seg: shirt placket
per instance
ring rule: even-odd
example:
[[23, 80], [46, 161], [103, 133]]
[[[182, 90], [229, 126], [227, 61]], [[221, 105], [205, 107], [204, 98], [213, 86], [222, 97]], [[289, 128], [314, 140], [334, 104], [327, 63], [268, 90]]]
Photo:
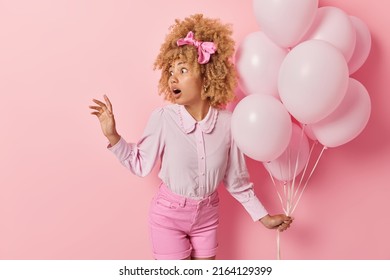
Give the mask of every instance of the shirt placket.
[[203, 133], [202, 129], [198, 126], [200, 125], [198, 123], [197, 126], [195, 130], [196, 144], [197, 148], [198, 166], [198, 177], [199, 195], [200, 197], [204, 197], [206, 193], [206, 168], [205, 151], [205, 147]]

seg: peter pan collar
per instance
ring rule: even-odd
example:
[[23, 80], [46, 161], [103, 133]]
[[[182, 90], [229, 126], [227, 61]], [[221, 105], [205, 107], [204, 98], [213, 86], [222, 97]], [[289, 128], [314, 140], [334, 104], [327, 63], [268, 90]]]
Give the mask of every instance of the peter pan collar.
[[191, 116], [185, 108], [184, 105], [177, 105], [178, 107], [178, 112], [180, 125], [184, 132], [188, 134], [195, 130], [196, 124], [197, 124], [204, 133], [211, 133], [213, 130], [215, 126], [218, 115], [218, 109], [215, 108], [210, 106], [209, 110], [207, 114], [204, 119], [198, 122]]

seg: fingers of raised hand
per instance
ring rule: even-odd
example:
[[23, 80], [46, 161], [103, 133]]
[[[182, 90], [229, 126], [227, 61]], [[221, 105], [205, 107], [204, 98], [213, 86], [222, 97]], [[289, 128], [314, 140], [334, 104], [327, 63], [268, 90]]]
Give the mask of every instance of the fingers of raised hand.
[[113, 112], [112, 107], [112, 105], [109, 99], [105, 94], [104, 97], [104, 98], [106, 102], [108, 109], [111, 113]]
[[96, 99], [92, 99], [92, 101], [98, 105], [103, 108], [106, 108], [106, 104], [105, 103], [101, 101]]
[[[93, 102], [100, 106], [89, 106], [89, 108], [94, 110], [94, 111], [90, 113], [93, 114], [99, 117], [104, 113], [106, 113], [110, 116], [112, 116], [112, 111], [109, 109], [112, 108], [111, 103], [110, 103], [106, 105], [105, 103], [95, 99], [93, 99]], [[109, 102], [108, 98], [107, 99]], [[108, 105], [109, 107], [106, 106]]]
[[102, 114], [103, 110], [100, 106], [89, 106], [90, 109], [95, 110], [90, 113], [98, 116], [100, 116]]

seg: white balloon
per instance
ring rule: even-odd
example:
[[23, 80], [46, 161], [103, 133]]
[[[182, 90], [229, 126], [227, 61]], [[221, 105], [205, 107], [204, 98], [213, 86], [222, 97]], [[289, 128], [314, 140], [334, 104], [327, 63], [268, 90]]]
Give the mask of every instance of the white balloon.
[[293, 123], [292, 126], [292, 133], [289, 145], [288, 146], [281, 156], [274, 160], [269, 162], [264, 162], [263, 164], [267, 170], [271, 173], [274, 178], [281, 181], [290, 181], [295, 177], [302, 172], [309, 158], [309, 142], [307, 136], [303, 133], [304, 131], [301, 127]]
[[350, 75], [357, 71], [365, 62], [370, 52], [371, 46], [371, 37], [370, 32], [367, 25], [360, 19], [354, 16], [350, 16], [351, 21], [355, 27], [356, 33], [356, 42], [354, 51], [351, 58], [348, 62], [348, 64]]
[[346, 94], [342, 102], [334, 112], [333, 112], [327, 117], [317, 123], [311, 125], [312, 130], [320, 143], [327, 147], [336, 147], [344, 144], [356, 138], [364, 129], [369, 119], [371, 111], [371, 103], [369, 95], [365, 87], [357, 80], [350, 78], [349, 81], [349, 86]]
[[348, 84], [349, 72], [347, 64], [341, 52], [329, 43], [321, 40], [309, 40], [298, 45], [292, 49], [283, 62], [280, 69], [278, 82], [279, 94], [282, 101], [291, 115], [295, 117], [300, 123], [306, 124], [315, 123], [329, 115], [341, 102], [345, 94]]
[[348, 62], [351, 57], [355, 47], [356, 37], [356, 32], [354, 27], [348, 15], [342, 10], [338, 8], [334, 7], [326, 6], [328, 7], [322, 7], [318, 9], [315, 19], [310, 28], [303, 38], [302, 41], [310, 40], [315, 39], [319, 40], [323, 40], [330, 43], [341, 51]]
[[237, 145], [242, 152], [253, 159], [260, 161], [269, 161], [274, 159], [281, 155], [288, 145], [290, 140], [292, 129], [292, 125], [291, 118], [287, 111], [281, 102], [271, 95], [249, 95], [242, 99], [235, 108], [232, 115], [231, 124], [232, 136]]
[[262, 32], [255, 32], [248, 35], [241, 43], [237, 51], [235, 58], [236, 68], [239, 75], [239, 86], [247, 95], [252, 94], [268, 94], [279, 98], [277, 83], [280, 66], [287, 54], [287, 50], [280, 47], [274, 43]]
[[279, 0], [253, 0], [253, 7], [256, 19], [259, 25], [261, 30], [277, 44], [282, 47], [286, 48], [296, 45], [311, 25], [315, 17], [318, 6], [318, 0], [287, 0], [283, 1]]

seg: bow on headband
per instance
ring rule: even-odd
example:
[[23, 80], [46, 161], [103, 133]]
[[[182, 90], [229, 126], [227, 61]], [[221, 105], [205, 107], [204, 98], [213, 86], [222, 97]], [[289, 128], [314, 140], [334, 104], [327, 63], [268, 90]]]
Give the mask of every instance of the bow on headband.
[[206, 64], [210, 59], [211, 54], [214, 54], [216, 50], [216, 45], [212, 42], [206, 42], [198, 41], [194, 39], [194, 35], [192, 31], [189, 31], [186, 37], [177, 40], [177, 44], [178, 46], [187, 45], [192, 45], [196, 47], [198, 51], [198, 63], [201, 64]]

